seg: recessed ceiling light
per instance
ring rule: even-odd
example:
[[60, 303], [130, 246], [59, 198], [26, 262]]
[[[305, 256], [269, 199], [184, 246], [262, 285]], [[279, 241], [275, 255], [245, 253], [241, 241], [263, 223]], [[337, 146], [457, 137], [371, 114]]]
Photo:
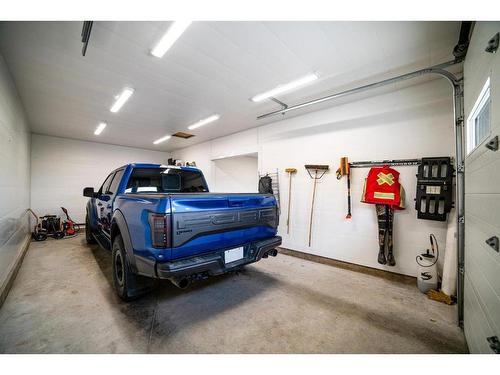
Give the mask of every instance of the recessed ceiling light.
[[213, 122], [219, 119], [220, 117], [220, 115], [216, 114], [209, 117], [199, 121], [189, 126], [188, 127], [189, 130], [192, 130], [205, 125], [209, 123]]
[[101, 122], [96, 129], [94, 133], [96, 135], [100, 135], [107, 125], [105, 122]]
[[175, 21], [170, 27], [153, 49], [151, 50], [151, 54], [156, 57], [161, 58], [170, 48], [181, 35], [189, 26], [191, 23], [191, 21]]
[[282, 93], [287, 92], [304, 85], [318, 79], [318, 75], [313, 73], [293, 81], [286, 84], [280, 85], [266, 92], [256, 95], [250, 99], [255, 102], [259, 102], [263, 100], [277, 95]]
[[124, 88], [121, 94], [116, 97], [116, 101], [110, 109], [111, 112], [115, 113], [119, 111], [120, 109], [131, 96], [134, 92], [134, 90], [130, 88]]
[[165, 136], [156, 140], [153, 142], [155, 145], [163, 142], [171, 138], [171, 135], [166, 135], [168, 136]]

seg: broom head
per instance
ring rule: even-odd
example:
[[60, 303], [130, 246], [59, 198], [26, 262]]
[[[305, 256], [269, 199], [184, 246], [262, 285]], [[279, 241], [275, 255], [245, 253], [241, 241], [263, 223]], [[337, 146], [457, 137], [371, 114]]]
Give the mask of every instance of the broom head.
[[327, 165], [305, 165], [306, 170], [307, 169], [316, 170], [329, 170], [329, 166]]
[[296, 173], [297, 171], [297, 169], [295, 168], [286, 168], [285, 171], [287, 173]]
[[[329, 169], [329, 165], [305, 165], [305, 167], [309, 175], [312, 179], [318, 180], [322, 178], [326, 173]], [[314, 171], [314, 177], [312, 172], [312, 171]], [[320, 171], [320, 172], [318, 176], [318, 171]]]

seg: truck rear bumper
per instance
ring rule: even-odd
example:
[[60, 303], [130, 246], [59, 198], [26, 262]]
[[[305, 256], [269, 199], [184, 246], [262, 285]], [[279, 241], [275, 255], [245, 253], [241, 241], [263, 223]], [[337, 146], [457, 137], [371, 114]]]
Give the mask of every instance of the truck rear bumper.
[[275, 237], [250, 243], [243, 246], [243, 258], [230, 263], [225, 263], [224, 253], [226, 249], [182, 259], [161, 263], [157, 262], [155, 266], [155, 272], [157, 277], [163, 279], [175, 279], [197, 275], [216, 275], [231, 271], [241, 266], [255, 262], [266, 256], [268, 252], [274, 249], [280, 245], [282, 241], [280, 235]]

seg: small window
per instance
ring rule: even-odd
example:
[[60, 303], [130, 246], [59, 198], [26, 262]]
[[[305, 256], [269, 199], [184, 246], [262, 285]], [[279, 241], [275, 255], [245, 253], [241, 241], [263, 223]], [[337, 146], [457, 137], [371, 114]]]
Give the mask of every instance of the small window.
[[100, 196], [103, 192], [107, 191], [107, 189], [111, 181], [111, 179], [113, 175], [113, 173], [111, 173], [106, 179], [101, 186], [99, 190], [99, 194]]
[[467, 148], [468, 154], [472, 152], [478, 146], [489, 137], [491, 128], [491, 118], [490, 109], [491, 105], [490, 92], [490, 79], [488, 78], [475, 104], [467, 121], [468, 144]]
[[106, 192], [106, 194], [110, 194], [112, 195], [116, 193], [118, 188], [118, 186], [122, 178], [124, 171], [122, 168], [121, 170], [117, 171], [114, 176], [112, 181]]

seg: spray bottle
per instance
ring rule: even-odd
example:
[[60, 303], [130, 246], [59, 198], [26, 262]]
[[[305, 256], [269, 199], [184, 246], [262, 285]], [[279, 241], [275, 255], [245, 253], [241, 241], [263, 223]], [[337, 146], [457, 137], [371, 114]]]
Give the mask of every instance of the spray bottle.
[[434, 234], [430, 234], [431, 250], [427, 249], [425, 253], [416, 256], [416, 261], [418, 265], [417, 276], [417, 284], [419, 289], [422, 293], [426, 293], [432, 289], [437, 290], [438, 284], [438, 279], [437, 262], [439, 257], [439, 253], [438, 244], [436, 238]]

